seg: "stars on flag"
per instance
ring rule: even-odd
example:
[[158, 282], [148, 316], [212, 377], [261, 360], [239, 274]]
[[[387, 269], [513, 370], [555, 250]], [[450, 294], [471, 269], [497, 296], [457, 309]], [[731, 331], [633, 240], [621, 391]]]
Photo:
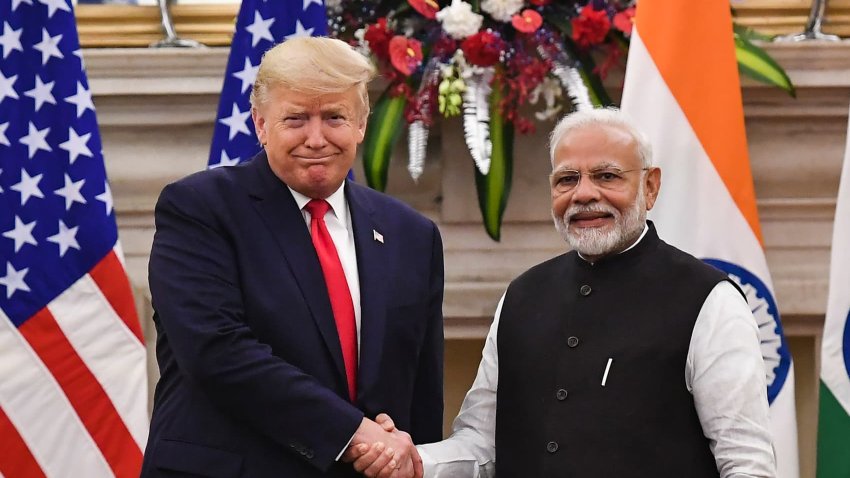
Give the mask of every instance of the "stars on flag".
[[2, 57], [5, 58], [14, 50], [23, 51], [23, 50], [20, 38], [23, 29], [13, 30], [7, 21], [3, 23], [3, 33], [0, 37], [0, 46], [2, 46]]
[[16, 253], [26, 244], [37, 245], [37, 242], [33, 236], [32, 231], [35, 226], [37, 221], [33, 221], [29, 223], [25, 223], [17, 216], [15, 216], [15, 225], [13, 229], [3, 232], [2, 236], [14, 240], [14, 249]]
[[91, 93], [81, 82], [77, 82], [77, 87], [76, 94], [65, 98], [65, 101], [76, 106], [76, 113], [78, 118], [81, 117], [86, 110], [90, 110], [94, 111], [94, 106]]
[[27, 292], [30, 292], [30, 287], [23, 281], [30, 268], [24, 268], [20, 270], [16, 270], [14, 266], [9, 262], [6, 262], [6, 275], [0, 278], [0, 284], [6, 287], [6, 297], [7, 299], [11, 298], [14, 293], [19, 290]]
[[37, 151], [42, 150], [49, 152], [53, 150], [45, 139], [50, 130], [49, 126], [40, 130], [36, 128], [33, 122], [29, 122], [29, 131], [27, 135], [20, 138], [19, 142], [28, 147], [28, 155], [31, 160]]
[[59, 247], [59, 256], [63, 257], [67, 251], [71, 248], [79, 250], [80, 248], [79, 244], [76, 239], [77, 232], [79, 228], [78, 226], [69, 229], [62, 220], [59, 220], [59, 231], [54, 235], [47, 238], [48, 241], [57, 244]]
[[252, 65], [250, 58], [245, 57], [245, 65], [243, 70], [233, 73], [233, 76], [241, 80], [241, 92], [244, 93], [250, 88], [251, 88], [256, 79], [259, 67], [259, 63], [256, 66]]
[[42, 28], [42, 41], [34, 45], [35, 49], [41, 52], [42, 56], [42, 65], [45, 65], [53, 57], [61, 59], [65, 57], [59, 48], [58, 45], [64, 35], [60, 34], [51, 37], [46, 28]]
[[247, 120], [251, 114], [250, 109], [244, 112], [240, 111], [238, 106], [235, 102], [232, 107], [232, 111], [231, 116], [220, 119], [219, 122], [229, 127], [228, 138], [232, 140], [238, 133], [243, 133], [247, 135], [251, 135], [251, 131], [247, 128]]
[[[30, 294], [29, 284], [38, 284], [39, 292], [47, 284], [53, 284], [57, 292], [70, 285], [62, 282], [81, 276], [93, 263], [91, 258], [101, 259], [112, 248], [117, 238], [112, 193], [107, 182], [92, 98], [84, 73], [69, 0], [12, 0], [0, 6], [0, 156], [4, 160], [0, 174], [0, 235], [0, 306], [9, 313], [7, 299], [18, 306], [43, 294]], [[55, 273], [70, 266], [75, 272]], [[50, 20], [34, 21], [39, 15]], [[247, 125], [240, 130], [247, 133]]]
[[55, 83], [52, 81], [44, 84], [37, 74], [35, 78], [36, 83], [34, 88], [25, 92], [24, 95], [34, 99], [35, 103], [35, 110], [37, 113], [44, 103], [56, 104], [56, 100], [52, 94], [52, 90]]
[[54, 191], [54, 194], [61, 196], [65, 199], [65, 209], [69, 210], [74, 203], [77, 202], [83, 204], [88, 203], [82, 195], [80, 191], [85, 182], [85, 178], [75, 182], [66, 174], [64, 177], [65, 182], [64, 186]]
[[274, 44], [296, 36], [323, 35], [327, 33], [327, 17], [322, 0], [285, 0], [270, 2], [263, 0], [242, 0], [219, 104], [208, 167], [230, 166], [249, 159], [260, 151], [260, 145], [256, 137], [250, 117], [251, 108], [249, 98], [251, 87], [256, 79], [262, 54]]
[[69, 153], [69, 158], [70, 164], [73, 164], [79, 156], [83, 156], [92, 157], [92, 153], [87, 144], [92, 134], [91, 132], [79, 136], [72, 126], [69, 130], [69, 139], [58, 146]]
[[275, 22], [274, 18], [264, 19], [258, 11], [254, 11], [254, 22], [245, 28], [251, 35], [251, 43], [252, 47], [256, 46], [262, 39], [271, 42], [275, 41], [270, 31], [271, 25]]

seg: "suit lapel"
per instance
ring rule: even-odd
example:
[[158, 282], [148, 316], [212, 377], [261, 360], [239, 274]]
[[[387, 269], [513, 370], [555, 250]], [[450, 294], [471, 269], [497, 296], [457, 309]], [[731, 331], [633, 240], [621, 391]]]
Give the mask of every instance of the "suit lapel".
[[302, 214], [287, 186], [276, 177], [269, 167], [267, 157], [263, 152], [251, 161], [256, 173], [249, 186], [249, 194], [255, 199], [253, 203], [285, 257], [291, 272], [303, 295], [337, 369], [338, 386], [343, 390], [347, 389], [341, 348], [323, 274]]
[[376, 239], [375, 233], [381, 234], [385, 232], [373, 206], [362, 186], [349, 182], [346, 186], [346, 195], [353, 224], [361, 297], [360, 359], [358, 374], [358, 402], [362, 402], [362, 397], [368, 397], [370, 390], [378, 383], [386, 321], [386, 266], [387, 256], [384, 243]]

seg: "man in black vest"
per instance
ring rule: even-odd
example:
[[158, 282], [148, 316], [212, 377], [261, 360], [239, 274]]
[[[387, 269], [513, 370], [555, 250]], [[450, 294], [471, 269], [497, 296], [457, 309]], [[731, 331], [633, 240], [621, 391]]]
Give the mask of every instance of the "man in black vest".
[[[756, 323], [743, 295], [721, 272], [660, 240], [646, 215], [658, 196], [662, 171], [652, 165], [650, 145], [617, 109], [602, 109], [575, 113], [564, 118], [553, 131], [550, 151], [553, 169], [551, 176], [552, 214], [556, 228], [573, 250], [529, 269], [510, 284], [498, 307], [475, 382], [466, 397], [450, 439], [419, 447], [427, 477], [591, 477], [595, 478], [660, 477], [775, 477], [775, 461], [769, 431], [765, 376]], [[354, 466], [360, 470], [378, 454], [370, 449]], [[390, 476], [388, 470], [367, 469], [367, 476]]]

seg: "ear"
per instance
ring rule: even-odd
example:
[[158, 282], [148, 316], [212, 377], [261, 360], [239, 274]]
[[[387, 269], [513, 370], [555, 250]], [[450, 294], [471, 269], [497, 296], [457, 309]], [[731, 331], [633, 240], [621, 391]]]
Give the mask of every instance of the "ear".
[[254, 128], [260, 143], [264, 146], [267, 142], [267, 134], [265, 126], [266, 122], [264, 117], [257, 107], [252, 107], [251, 112]]
[[644, 180], [644, 192], [646, 203], [646, 209], [650, 211], [653, 207], [659, 193], [661, 182], [661, 169], [657, 167], [653, 167], [648, 170]]
[[358, 133], [357, 138], [357, 144], [361, 144], [365, 137], [365, 133], [367, 125], [367, 116], [364, 116], [359, 122], [357, 126]]

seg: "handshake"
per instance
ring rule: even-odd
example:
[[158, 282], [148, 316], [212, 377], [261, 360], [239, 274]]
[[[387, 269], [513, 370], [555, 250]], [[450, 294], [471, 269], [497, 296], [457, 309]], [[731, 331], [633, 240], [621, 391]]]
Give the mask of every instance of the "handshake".
[[342, 458], [345, 462], [352, 463], [355, 470], [370, 478], [422, 478], [424, 473], [422, 461], [409, 434], [396, 429], [392, 420], [387, 414], [379, 414], [374, 421], [364, 417], [353, 437], [349, 446]]

